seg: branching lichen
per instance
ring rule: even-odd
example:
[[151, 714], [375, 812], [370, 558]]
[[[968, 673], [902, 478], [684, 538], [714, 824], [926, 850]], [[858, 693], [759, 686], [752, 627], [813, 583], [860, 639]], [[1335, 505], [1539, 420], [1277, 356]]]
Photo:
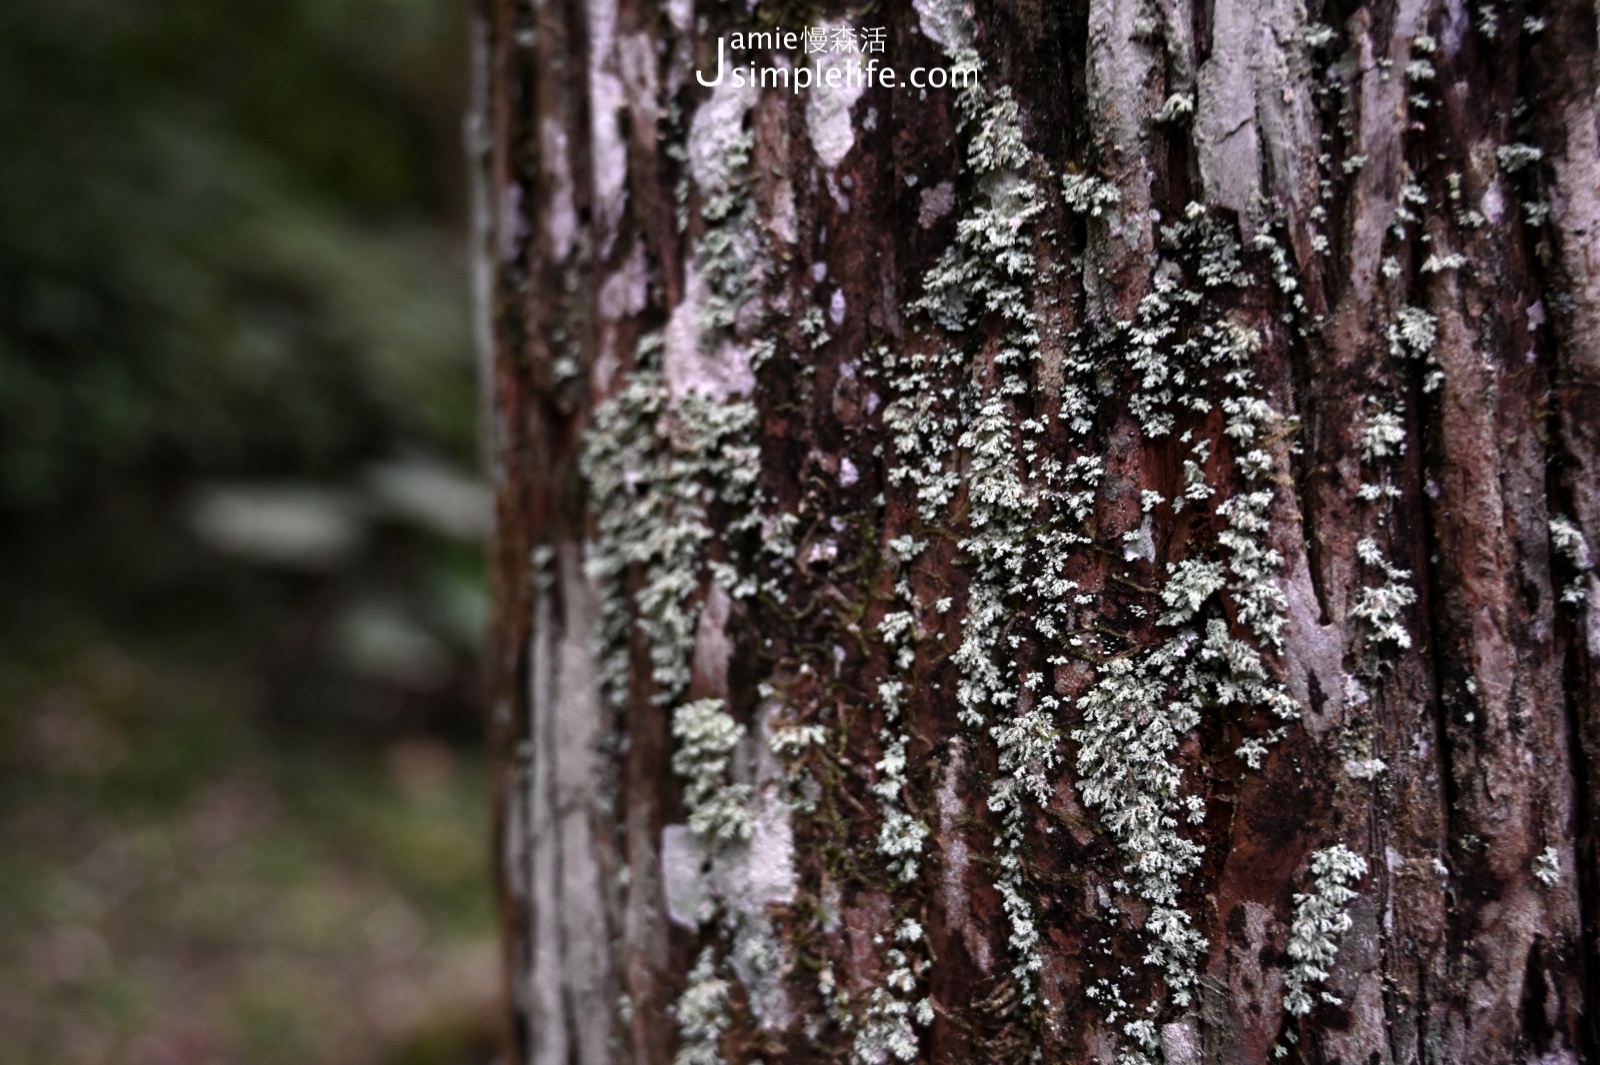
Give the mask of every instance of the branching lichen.
[[[1100, 178], [1087, 174], [1069, 174], [1063, 178], [1062, 187], [1063, 201], [1070, 210], [1089, 217], [1098, 218], [1121, 202], [1121, 196], [1115, 185]], [[1179, 94], [1167, 102], [1174, 108], [1166, 121], [1193, 110], [1193, 101], [1191, 97]], [[1187, 111], [1182, 107], [1187, 101]]]
[[1404, 610], [1417, 602], [1417, 593], [1409, 583], [1411, 572], [1393, 566], [1372, 539], [1363, 539], [1357, 545], [1357, 554], [1363, 563], [1376, 570], [1383, 578], [1383, 584], [1362, 586], [1348, 614], [1363, 623], [1368, 645], [1373, 646], [1382, 656], [1411, 648], [1412, 638], [1404, 622]]
[[1564, 559], [1574, 574], [1561, 590], [1561, 599], [1564, 603], [1582, 605], [1586, 599], [1585, 580], [1594, 568], [1593, 558], [1590, 547], [1579, 526], [1568, 517], [1557, 515], [1549, 520], [1548, 526], [1552, 545], [1559, 556]]
[[930, 998], [915, 999], [919, 977], [924, 975], [932, 962], [912, 956], [925, 936], [921, 927], [914, 919], [904, 919], [894, 931], [894, 944], [884, 954], [889, 971], [882, 986], [874, 988], [853, 1045], [854, 1060], [862, 1065], [878, 1065], [891, 1060], [903, 1062], [915, 1061], [918, 1054], [918, 1041], [915, 1026], [925, 1027], [933, 1022], [934, 1012]]
[[[750, 597], [761, 587], [760, 562], [792, 559], [792, 524], [762, 515], [757, 484], [760, 468], [753, 403], [736, 396], [748, 371], [723, 360], [730, 339], [747, 335], [759, 317], [745, 314], [759, 288], [760, 237], [747, 185], [752, 137], [745, 120], [757, 94], [727, 84], [697, 108], [686, 132], [675, 104], [669, 110], [672, 141], [663, 150], [686, 166], [678, 197], [680, 230], [689, 228], [689, 179], [699, 191], [700, 230], [693, 244], [693, 282], [668, 327], [672, 352], [660, 334], [646, 334], [621, 388], [596, 407], [579, 457], [597, 532], [585, 566], [600, 593], [599, 652], [602, 696], [619, 717], [628, 707], [632, 690], [630, 664], [636, 645], [647, 648], [652, 702], [671, 714], [674, 771], [684, 778], [688, 827], [708, 859], [748, 844], [758, 829], [751, 785], [732, 780], [733, 754], [746, 733], [720, 698], [684, 703], [706, 587], [712, 581], [734, 599]], [[704, 946], [675, 1009], [683, 1040], [678, 1065], [712, 1065], [721, 1061], [718, 1043], [726, 1027], [730, 985], [718, 972], [718, 945]], [[729, 904], [734, 968], [741, 973], [766, 973], [775, 967], [764, 919], [740, 913], [711, 878], [705, 895], [715, 905]], [[768, 550], [744, 558], [757, 531]], [[748, 347], [769, 354], [772, 345], [754, 341]]]
[[[886, 724], [879, 734], [883, 753], [874, 766], [878, 774], [872, 790], [878, 802], [881, 821], [875, 850], [902, 888], [918, 878], [928, 827], [906, 809], [908, 737], [901, 719], [908, 686], [902, 678], [916, 663], [917, 602], [903, 573], [928, 545], [908, 534], [889, 539], [887, 561], [900, 578], [895, 583], [896, 609], [885, 614], [877, 628], [889, 660], [890, 676], [878, 684], [878, 699]], [[905, 917], [894, 934], [894, 945], [884, 952], [883, 961], [888, 974], [882, 985], [873, 988], [861, 1015], [849, 1022], [854, 1027], [853, 1060], [859, 1065], [883, 1065], [886, 1061], [914, 1061], [919, 1050], [915, 1023], [925, 1025], [931, 1021], [933, 1007], [925, 997], [918, 1000], [919, 982], [931, 965], [919, 922]]]
[[690, 830], [711, 846], [750, 840], [755, 824], [750, 808], [752, 793], [750, 785], [730, 783], [727, 778], [734, 751], [747, 731], [727, 713], [722, 699], [701, 699], [681, 705], [674, 713], [671, 732], [678, 745], [672, 757], [672, 769], [686, 780], [684, 796]]
[[1561, 866], [1559, 854], [1554, 847], [1547, 847], [1533, 860], [1532, 875], [1547, 889], [1554, 888], [1561, 880]]
[[[639, 344], [639, 366], [619, 393], [597, 406], [580, 461], [597, 518], [598, 536], [586, 565], [588, 575], [601, 589], [601, 685], [608, 702], [620, 709], [627, 701], [630, 633], [636, 625], [648, 642], [656, 703], [669, 704], [678, 698], [688, 683], [706, 549], [713, 537], [707, 501], [719, 501], [737, 513], [753, 515], [758, 464], [748, 435], [756, 414], [746, 402], [722, 403], [693, 393], [673, 401], [657, 366], [660, 338], [652, 335]], [[629, 573], [638, 566], [642, 579], [636, 592], [630, 592]]]
[[728, 1009], [731, 989], [729, 982], [718, 974], [715, 952], [711, 946], [703, 949], [689, 975], [686, 989], [676, 1002], [674, 1009], [681, 1036], [681, 1046], [674, 1058], [674, 1065], [725, 1065], [720, 1042], [729, 1025]]
[[[1288, 952], [1292, 963], [1285, 975], [1284, 1010], [1296, 1017], [1303, 1017], [1314, 1008], [1313, 986], [1329, 979], [1329, 968], [1337, 955], [1341, 939], [1353, 924], [1346, 908], [1359, 894], [1350, 887], [1367, 873], [1367, 861], [1340, 844], [1315, 852], [1311, 861], [1311, 872], [1316, 884], [1311, 892], [1295, 895], [1295, 911], [1291, 926]], [[1331, 1005], [1340, 1005], [1340, 999], [1323, 989], [1318, 997]]]

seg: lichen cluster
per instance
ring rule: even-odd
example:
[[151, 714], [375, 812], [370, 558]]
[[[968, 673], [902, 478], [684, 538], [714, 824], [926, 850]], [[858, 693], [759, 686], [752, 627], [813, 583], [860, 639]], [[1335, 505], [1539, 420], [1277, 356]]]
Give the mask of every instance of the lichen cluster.
[[1312, 854], [1310, 870], [1315, 882], [1313, 890], [1294, 895], [1295, 907], [1288, 948], [1291, 964], [1285, 975], [1284, 1010], [1296, 1017], [1302, 1017], [1313, 1010], [1317, 998], [1332, 1005], [1340, 1005], [1340, 1000], [1325, 989], [1313, 996], [1314, 986], [1330, 978], [1329, 968], [1337, 954], [1341, 939], [1353, 924], [1346, 907], [1358, 896], [1352, 885], [1367, 874], [1367, 862], [1340, 843]]
[[[1286, 599], [1280, 584], [1281, 557], [1271, 543], [1274, 478], [1291, 429], [1261, 394], [1253, 364], [1261, 345], [1256, 331], [1216, 311], [1228, 291], [1249, 284], [1235, 241], [1203, 208], [1193, 205], [1161, 234], [1168, 256], [1133, 321], [1097, 326], [1078, 341], [1098, 362], [1119, 361], [1134, 378], [1132, 410], [1146, 439], [1172, 438], [1183, 458], [1183, 490], [1170, 502], [1173, 512], [1204, 506], [1224, 522], [1213, 546], [1195, 544], [1168, 568], [1166, 583], [1157, 590], [1156, 629], [1172, 632], [1152, 641], [1130, 635], [1096, 645], [1103, 656], [1094, 685], [1079, 700], [1077, 783], [1086, 806], [1095, 809], [1124, 857], [1127, 879], [1116, 885], [1150, 908], [1144, 924], [1145, 962], [1161, 976], [1166, 994], [1153, 994], [1139, 1016], [1122, 987], [1108, 983], [1089, 989], [1128, 1038], [1119, 1060], [1133, 1064], [1160, 1060], [1156, 1024], [1165, 1003], [1183, 1010], [1193, 1005], [1197, 961], [1206, 946], [1182, 900], [1183, 881], [1199, 866], [1203, 849], [1183, 831], [1205, 817], [1202, 799], [1185, 791], [1177, 753], [1185, 736], [1209, 714], [1224, 712], [1241, 725], [1261, 711], [1280, 724], [1263, 735], [1247, 734], [1236, 754], [1251, 768], [1258, 767], [1285, 724], [1299, 717], [1300, 707], [1270, 672], [1262, 653], [1278, 650], [1286, 620]], [[1215, 406], [1225, 415], [1221, 440], [1179, 427], [1185, 417], [1205, 417]], [[1235, 636], [1220, 608], [1223, 594], [1250, 640]], [[1207, 472], [1218, 447], [1232, 460], [1221, 471]], [[1146, 498], [1145, 510], [1166, 501]]]
[[749, 841], [755, 828], [751, 809], [752, 787], [748, 784], [729, 781], [731, 758], [747, 731], [726, 712], [724, 699], [699, 699], [679, 706], [673, 714], [671, 733], [678, 745], [671, 759], [674, 772], [685, 779], [684, 801], [689, 813], [688, 828], [710, 847]]
[[[733, 532], [750, 527], [756, 500], [757, 453], [748, 439], [756, 410], [748, 402], [724, 403], [695, 394], [672, 397], [660, 371], [661, 339], [651, 334], [639, 344], [636, 367], [623, 387], [596, 408], [580, 461], [598, 526], [594, 549], [586, 562], [586, 573], [601, 591], [600, 645], [601, 691], [611, 706], [620, 711], [627, 704], [631, 639], [636, 626], [648, 646], [655, 703], [668, 706], [679, 698], [689, 682], [702, 582], [708, 572], [728, 573], [707, 568], [707, 547], [715, 537], [708, 505], [714, 499], [740, 518]], [[641, 577], [637, 592], [629, 590], [630, 575]]]
[[1586, 582], [1594, 567], [1591, 549], [1581, 530], [1575, 522], [1565, 516], [1557, 515], [1548, 522], [1551, 543], [1556, 553], [1566, 564], [1573, 574], [1561, 590], [1561, 601], [1568, 604], [1579, 605], [1585, 604], [1587, 597]]
[[[600, 591], [599, 657], [601, 693], [617, 715], [626, 712], [635, 629], [648, 649], [654, 702], [670, 711], [677, 741], [672, 768], [686, 779], [685, 798], [690, 827], [709, 851], [748, 842], [752, 831], [749, 786], [729, 780], [730, 756], [744, 734], [717, 698], [680, 703], [689, 683], [703, 584], [715, 574], [728, 581], [738, 572], [729, 562], [712, 567], [707, 553], [714, 536], [709, 508], [714, 502], [738, 516], [727, 525], [746, 528], [754, 525], [757, 463], [748, 437], [755, 409], [745, 402], [725, 403], [692, 393], [674, 398], [658, 369], [661, 341], [653, 335], [640, 343], [635, 369], [619, 392], [598, 406], [580, 459], [598, 525], [587, 573]], [[719, 1065], [718, 1037], [726, 1022], [718, 1012], [727, 999], [727, 983], [717, 972], [715, 951], [705, 948], [676, 1009], [684, 1041], [677, 1065]]]
[[[954, 665], [959, 723], [990, 744], [997, 771], [985, 796], [996, 825], [991, 875], [1009, 924], [1010, 981], [1024, 1007], [1041, 1006], [1041, 900], [1029, 855], [1040, 813], [1052, 806], [1072, 741], [1078, 794], [1101, 826], [1122, 873], [1101, 905], [1142, 948], [1147, 973], [1124, 972], [1087, 990], [1123, 1034], [1122, 1065], [1160, 1061], [1159, 1024], [1196, 1006], [1199, 962], [1208, 945], [1184, 896], [1204, 854], [1193, 830], [1207, 814], [1201, 796], [1186, 785], [1184, 744], [1209, 719], [1238, 735], [1240, 768], [1257, 769], [1301, 709], [1269, 666], [1288, 621], [1273, 519], [1296, 426], [1277, 412], [1259, 378], [1262, 326], [1228, 310], [1248, 287], [1277, 292], [1285, 323], [1304, 331], [1310, 317], [1290, 253], [1258, 215], [1244, 251], [1232, 221], [1197, 203], [1161, 226], [1150, 288], [1127, 319], [1092, 315], [1067, 337], [1052, 336], [1056, 269], [1041, 264], [1060, 235], [1041, 226], [1055, 216], [1102, 242], [1120, 221], [1124, 193], [1089, 167], [1056, 176], [1026, 145], [1022, 114], [1008, 88], [969, 88], [955, 99], [971, 198], [955, 222], [953, 242], [923, 278], [905, 351], [879, 350], [873, 371], [889, 393], [886, 481], [913, 530], [886, 541], [894, 592], [871, 630], [889, 666], [875, 688], [882, 723], [871, 786], [879, 826], [871, 848], [887, 882], [892, 915], [874, 939], [883, 979], [855, 1002], [823, 964], [817, 991], [862, 1065], [914, 1060], [936, 1008], [926, 992], [933, 953], [913, 909], [930, 829], [916, 814], [904, 706], [930, 618], [952, 604], [920, 601], [908, 578], [931, 533], [955, 532], [968, 583]], [[669, 710], [690, 830], [710, 853], [746, 844], [754, 831], [751, 786], [734, 778], [734, 754], [748, 738], [721, 698], [684, 702], [705, 584], [713, 580], [738, 599], [760, 590], [782, 603], [781, 584], [713, 542], [752, 534], [785, 566], [794, 554], [795, 515], [761, 514], [751, 403], [674, 390], [663, 370], [660, 338], [646, 338], [623, 388], [597, 408], [582, 462], [599, 528], [588, 571], [602, 591], [603, 690], [613, 708], [625, 708], [635, 632], [648, 649], [655, 702]], [[696, 325], [706, 349], [738, 337], [759, 360], [777, 348], [751, 331], [761, 246], [747, 184], [752, 138], [742, 123], [751, 104], [720, 93], [701, 106], [680, 155], [701, 194], [692, 266], [705, 285]], [[1365, 862], [1339, 844], [1313, 856], [1314, 891], [1296, 897], [1285, 1008], [1297, 1018], [1312, 1008], [1311, 986], [1326, 979]], [[683, 1039], [679, 1065], [718, 1063], [731, 991], [728, 956], [715, 943], [702, 947], [676, 1012]], [[1104, 506], [1112, 457], [1100, 438], [1120, 412], [1100, 408], [1119, 394], [1145, 448], [1169, 457], [1178, 482], [1142, 491], [1133, 524], [1107, 521]], [[1376, 655], [1409, 647], [1403, 614], [1417, 596], [1369, 538], [1357, 550], [1369, 578], [1350, 606]], [[1405, 405], [1396, 397], [1370, 399], [1359, 437], [1364, 479], [1360, 494], [1382, 526], [1406, 444]], [[1426, 386], [1437, 387], [1437, 323], [1428, 312], [1402, 304], [1388, 332], [1392, 355], [1427, 366]], [[777, 729], [769, 746], [797, 766], [827, 735], [817, 724]], [[945, 13], [946, 51], [953, 64], [979, 68], [965, 12]], [[1421, 223], [1422, 188], [1408, 182], [1395, 212], [1394, 239]], [[796, 310], [793, 330], [813, 348], [829, 342], [822, 309]], [[1554, 520], [1551, 542], [1583, 574], [1590, 565], [1570, 536]], [[1156, 121], [1183, 122], [1196, 101], [1185, 92], [1170, 96]], [[1330, 155], [1319, 162], [1325, 187], [1360, 170], [1359, 158], [1337, 167]], [[1069, 666], [1090, 676], [1070, 708], [1058, 675]], [[1406, 76], [1421, 87], [1434, 78], [1423, 41]], [[794, 768], [795, 806], [814, 802], [815, 782]], [[1167, 541], [1177, 515], [1190, 515], [1190, 541]], [[1453, 256], [1436, 255], [1431, 272], [1460, 268]], [[1499, 161], [1509, 173], [1529, 161], [1514, 152]], [[1060, 719], [1072, 708], [1080, 719], [1068, 737]]]
[[[901, 717], [908, 686], [903, 678], [915, 661], [916, 622], [910, 609], [890, 612], [879, 622], [878, 631], [889, 653], [891, 675], [878, 684], [878, 699], [885, 723], [879, 734], [883, 753], [874, 766], [878, 777], [872, 788], [881, 820], [875, 849], [887, 869], [901, 885], [908, 885], [918, 877], [929, 828], [906, 808], [908, 737]], [[918, 990], [931, 964], [920, 923], [908, 916], [900, 918], [887, 944], [883, 932], [875, 936], [873, 944], [883, 947], [882, 958], [887, 974], [880, 985], [871, 990], [862, 1017], [854, 1023], [853, 1060], [862, 1065], [877, 1065], [890, 1060], [913, 1061], [919, 1052], [916, 1025], [926, 1026], [933, 1018], [932, 1002]], [[889, 542], [894, 564], [908, 566], [927, 546], [908, 536]], [[896, 599], [899, 604], [916, 605], [904, 577], [896, 582]]]
[[[940, 331], [919, 351], [887, 359], [897, 391], [884, 416], [895, 437], [889, 485], [907, 488], [922, 521], [958, 523], [969, 585], [957, 665], [959, 719], [993, 740], [998, 770], [988, 804], [998, 819], [994, 884], [1011, 925], [1012, 977], [1025, 1004], [1035, 1002], [1041, 961], [1037, 907], [1025, 859], [1033, 815], [1051, 803], [1062, 758], [1061, 702], [1042, 668], [1089, 661], [1098, 675], [1079, 703], [1077, 786], [1123, 855], [1128, 878], [1116, 885], [1147, 906], [1145, 958], [1165, 987], [1135, 1017], [1120, 986], [1091, 988], [1130, 1039], [1123, 1061], [1155, 1061], [1162, 1004], [1191, 1005], [1197, 960], [1206, 943], [1181, 901], [1182, 882], [1198, 865], [1202, 848], [1182, 831], [1205, 816], [1199, 796], [1184, 794], [1176, 750], [1205, 713], [1226, 710], [1242, 721], [1261, 710], [1280, 723], [1296, 719], [1300, 708], [1271, 674], [1261, 653], [1279, 647], [1287, 603], [1278, 581], [1282, 560], [1269, 541], [1275, 476], [1289, 430], [1261, 393], [1252, 364], [1261, 344], [1254, 330], [1218, 312], [1224, 293], [1249, 283], [1238, 245], [1221, 222], [1196, 204], [1163, 231], [1167, 255], [1132, 319], [1083, 326], [1057, 358], [1057, 405], [1039, 402], [1033, 378], [1045, 360], [1037, 309], [1043, 297], [1035, 223], [1050, 206], [1009, 92], [969, 92], [959, 102], [975, 199], [957, 223], [955, 241], [926, 276], [916, 309]], [[1103, 598], [1069, 576], [1075, 562], [1114, 535], [1126, 562], [1156, 560], [1150, 512], [1207, 507], [1224, 525], [1214, 545], [1173, 563], [1166, 585], [1126, 604], [1128, 617], [1156, 617], [1156, 638], [1089, 625], [1087, 615]], [[1171, 502], [1148, 489], [1141, 498], [1142, 526], [1114, 531], [1098, 529], [1094, 516], [1106, 466], [1093, 444], [1100, 398], [1124, 372], [1132, 382], [1127, 405], [1146, 440], [1171, 439], [1182, 455], [1183, 485]], [[1105, 225], [1122, 200], [1114, 184], [1077, 172], [1061, 181], [1061, 210], [1092, 225]], [[1257, 237], [1279, 288], [1303, 312], [1291, 267], [1271, 237]], [[959, 341], [982, 319], [1004, 323], [997, 351], [973, 351]], [[1281, 727], [1246, 739], [1238, 754], [1250, 766], [1258, 765]], [[1213, 408], [1225, 418], [1220, 440], [1196, 431]], [[1068, 427], [1067, 454], [1044, 445], [1052, 424]], [[1224, 593], [1249, 640], [1235, 637], [1219, 606]], [[1232, 459], [1226, 473], [1207, 473], [1219, 446]]]
[[674, 1058], [674, 1065], [724, 1065], [719, 1043], [729, 1024], [728, 1008], [731, 988], [729, 982], [719, 975], [714, 949], [707, 947], [700, 952], [695, 965], [689, 974], [688, 988], [676, 1003], [676, 1012], [683, 1043]]
[[[679, 205], [686, 210], [690, 176], [700, 194], [700, 223], [691, 266], [705, 287], [686, 337], [652, 333], [642, 338], [622, 387], [595, 408], [580, 461], [597, 527], [586, 571], [600, 591], [599, 655], [601, 692], [615, 714], [627, 712], [635, 637], [647, 649], [653, 702], [672, 715], [673, 770], [684, 779], [684, 804], [702, 863], [710, 909], [695, 915], [704, 926], [722, 900], [708, 866], [718, 854], [748, 845], [756, 829], [752, 786], [734, 779], [733, 760], [747, 733], [720, 697], [685, 702], [707, 583], [714, 582], [733, 600], [751, 597], [760, 587], [760, 557], [742, 557], [738, 545], [753, 537], [781, 553], [792, 529], [763, 515], [758, 488], [759, 450], [754, 441], [755, 405], [701, 386], [681, 365], [675, 378], [666, 364], [676, 341], [678, 359], [695, 369], [726, 356], [720, 346], [734, 334], [758, 287], [760, 243], [746, 183], [752, 137], [744, 125], [751, 99], [721, 92], [696, 113], [686, 140], [669, 153], [686, 167]], [[776, 967], [770, 936], [743, 916], [731, 913], [725, 923], [741, 954], [725, 959], [715, 943], [704, 946], [674, 1009], [682, 1038], [677, 1065], [719, 1065], [731, 985], [727, 965], [765, 972]]]

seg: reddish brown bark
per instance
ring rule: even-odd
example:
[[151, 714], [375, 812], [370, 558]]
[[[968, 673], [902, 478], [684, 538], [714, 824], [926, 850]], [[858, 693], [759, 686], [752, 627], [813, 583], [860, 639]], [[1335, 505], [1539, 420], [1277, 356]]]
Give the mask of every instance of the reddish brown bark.
[[[683, 17], [633, 0], [479, 0], [481, 175], [492, 445], [499, 502], [492, 685], [511, 1054], [525, 1062], [667, 1062], [692, 1043], [732, 1062], [890, 1060], [896, 1051], [871, 1037], [873, 992], [892, 985], [894, 930], [911, 917], [925, 930], [907, 1003], [930, 1002], [908, 1061], [1113, 1060], [1120, 1050], [1177, 1065], [1204, 1062], [1570, 1062], [1599, 1060], [1596, 819], [1600, 814], [1600, 586], [1567, 529], [1600, 550], [1600, 110], [1596, 11], [1573, 0], [1469, 7], [1415, 0], [1299, 7], [1285, 0], [1084, 0], [1056, 5], [1004, 0], [965, 11], [984, 75], [978, 96], [870, 88], [845, 107], [846, 151], [811, 92], [755, 92], [726, 128], [750, 136], [748, 164], [715, 137], [709, 76], [719, 34], [827, 21], [886, 26], [892, 66], [950, 66], [934, 3], [866, 13], [719, 4]], [[1263, 708], [1211, 698], [1169, 756], [1207, 817], [1176, 830], [1204, 854], [1179, 880], [1179, 908], [1206, 939], [1187, 1006], [1177, 976], [1145, 964], [1155, 906], [1128, 883], [1131, 852], [1084, 787], [1085, 701], [1116, 661], [1143, 661], [1175, 631], [1157, 620], [1183, 560], [1230, 561], [1228, 499], [1262, 489], [1283, 627], [1281, 653], [1253, 625], [1243, 585], [1208, 592], [1198, 614], [1256, 650], [1300, 711], [1252, 770], [1237, 750], [1282, 724]], [[962, 722], [963, 645], [986, 576], [970, 541], [986, 530], [977, 437], [981, 404], [998, 396], [1016, 468], [1030, 438], [1045, 455], [1104, 463], [1063, 563], [1083, 644], [1038, 636], [1047, 603], [1029, 589], [1005, 588], [992, 661], [1014, 694], [980, 726]], [[1143, 411], [1127, 323], [1161, 284], [1201, 292], [1202, 238], [1171, 235], [1192, 200], [1205, 224], [1237, 241], [1240, 283], [1208, 287], [1159, 346], [1211, 407], [1178, 409], [1166, 434]], [[1027, 307], [974, 312], [959, 333], [916, 306], [933, 271], [1007, 180], [1033, 182], [1040, 211], [1022, 222], [1029, 268], [1014, 276], [980, 253], [964, 293], [1015, 281]], [[675, 713], [710, 698], [748, 730], [722, 773], [753, 789], [754, 843], [694, 850]], [[1029, 1002], [1002, 892], [1003, 729], [1055, 696], [1048, 798], [1021, 806], [1020, 880], [1039, 934], [1037, 1000]], [[1317, 855], [1339, 843], [1365, 860], [1329, 972], [1305, 1016], [1284, 1010], [1293, 926]], [[885, 412], [925, 396], [952, 425], [936, 458], [955, 475], [953, 499], [930, 509], [899, 475], [916, 457]], [[1254, 445], [1228, 432], [1240, 390], [1178, 348], [1208, 328], [1252, 336], [1249, 392], [1270, 407]], [[643, 381], [653, 400], [624, 487], [609, 495], [582, 458], [619, 431], [608, 416]], [[648, 589], [661, 573], [686, 578], [686, 683], [663, 682]], [[644, 501], [666, 508], [636, 530], [705, 526], [682, 556], [646, 544], [617, 577], [600, 572], [618, 545], [607, 519]], [[986, 172], [968, 153], [1006, 89], [1015, 96], [1026, 162]], [[742, 451], [700, 456], [700, 403], [754, 413], [714, 447], [750, 445], [756, 495], [735, 490]], [[904, 879], [878, 840], [894, 809], [928, 828], [916, 875]], [[683, 995], [702, 957], [727, 987], [710, 1036], [695, 1035]], [[1020, 395], [1003, 391], [1018, 315], [1038, 330]], [[1074, 205], [1062, 181], [1091, 174], [1117, 195], [1103, 214]], [[761, 268], [718, 266], [716, 237], [759, 238]], [[876, 792], [894, 734], [906, 740], [905, 787], [891, 800]], [[1373, 622], [1370, 592], [1388, 585], [1415, 594], [1387, 615], [1409, 646]], [[1212, 441], [1196, 465], [1214, 493], [1178, 510], [1194, 440]], [[650, 494], [671, 461], [690, 458], [696, 492]], [[765, 754], [773, 729], [820, 725], [822, 742]], [[1096, 405], [1080, 428], [1062, 413], [1071, 382], [1087, 383]], [[705, 312], [723, 277], [744, 288], [724, 321]], [[907, 665], [883, 621], [902, 611], [916, 631]], [[901, 395], [910, 356], [939, 354], [925, 382]], [[718, 210], [717, 167], [732, 158], [734, 216]], [[673, 908], [703, 888], [715, 914], [700, 924]], [[716, 856], [698, 888], [683, 881], [682, 854]], [[1066, 504], [1047, 503], [1016, 523], [1065, 521]], [[879, 691], [892, 678], [907, 686], [898, 720]], [[1144, 1049], [1126, 1024], [1148, 1016], [1159, 1036]], [[1095, 987], [1114, 987], [1132, 1006], [1115, 1018]], [[718, 572], [760, 581], [755, 594], [729, 593]], [[1020, 569], [1032, 577], [1047, 563], [1030, 539]], [[608, 654], [627, 669], [615, 690], [601, 681]], [[890, 542], [904, 536], [927, 546], [903, 562]], [[1397, 436], [1374, 452], [1373, 427], [1387, 417]], [[1426, 320], [1434, 342], [1408, 341], [1405, 325]], [[747, 960], [768, 935], [773, 969]]]

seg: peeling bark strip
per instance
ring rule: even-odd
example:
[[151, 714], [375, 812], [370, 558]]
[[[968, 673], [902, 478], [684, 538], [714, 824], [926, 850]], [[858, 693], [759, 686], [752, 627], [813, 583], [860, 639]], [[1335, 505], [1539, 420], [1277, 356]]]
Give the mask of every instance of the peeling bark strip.
[[[1411, 1063], [1600, 1062], [1600, 853], [1600, 25], [1577, 0], [1383, 0], [1362, 6], [1283, 0], [921, 0], [869, 10], [622, 0], [477, 0], [478, 108], [470, 121], [491, 447], [500, 509], [492, 670], [500, 866], [513, 1059], [543, 1065], [787, 1062]], [[921, 91], [857, 80], [862, 54], [727, 52], [733, 33], [883, 27], [881, 66], [951, 71], [953, 88]], [[710, 78], [720, 61], [813, 73], [803, 92]]]

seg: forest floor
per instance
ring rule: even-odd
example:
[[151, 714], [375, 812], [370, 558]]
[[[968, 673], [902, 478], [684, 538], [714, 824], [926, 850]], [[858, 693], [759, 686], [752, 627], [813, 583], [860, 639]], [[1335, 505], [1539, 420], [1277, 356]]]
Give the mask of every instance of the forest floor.
[[[285, 688], [259, 648], [282, 640], [218, 609], [239, 597], [200, 596], [203, 609], [184, 612], [146, 604], [148, 619], [86, 610], [59, 594], [61, 574], [6, 580], [0, 648], [0, 1065], [466, 1065], [490, 1060], [499, 986], [490, 891], [488, 778], [481, 744], [413, 724], [351, 730], [348, 721], [283, 722]], [[271, 626], [302, 622], [299, 608], [262, 611]], [[347, 711], [330, 688], [321, 697], [330, 720]]]

